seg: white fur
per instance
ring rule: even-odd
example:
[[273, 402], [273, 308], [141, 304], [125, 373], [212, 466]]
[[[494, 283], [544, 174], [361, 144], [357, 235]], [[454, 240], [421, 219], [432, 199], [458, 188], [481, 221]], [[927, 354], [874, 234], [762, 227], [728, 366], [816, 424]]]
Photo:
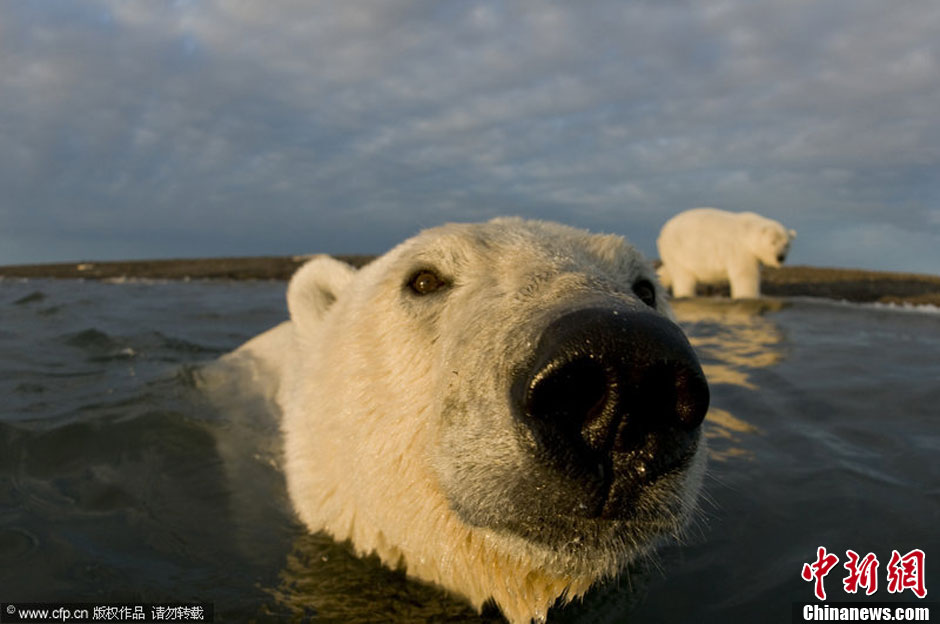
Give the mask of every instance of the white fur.
[[[656, 280], [649, 264], [620, 237], [595, 235], [556, 224], [504, 219], [485, 224], [445, 226], [421, 233], [356, 272], [335, 260], [319, 257], [298, 270], [287, 289], [291, 320], [251, 341], [229, 357], [262, 362], [255, 369], [269, 372], [282, 413], [287, 488], [298, 515], [312, 531], [324, 530], [339, 540], [349, 539], [360, 553], [375, 552], [390, 567], [405, 565], [408, 574], [460, 594], [478, 608], [493, 597], [511, 623], [542, 619], [556, 599], [580, 596], [595, 581], [618, 572], [627, 561], [647, 551], [662, 532], [677, 533], [691, 509], [702, 477], [703, 451], [685, 476], [677, 476], [648, 495], [650, 508], [664, 501], [681, 501], [681, 513], [663, 519], [663, 528], [639, 527], [616, 552], [570, 558], [509, 534], [465, 524], [452, 509], [451, 498], [486, 501], [500, 488], [499, 480], [480, 474], [468, 491], [444, 492], [454, 476], [455, 454], [508, 470], [526, 466], [526, 453], [509, 433], [511, 420], [502, 383], [538, 337], [532, 333], [549, 311], [587, 301], [616, 301], [620, 306], [643, 307], [629, 289], [634, 279]], [[432, 266], [454, 284], [446, 295], [415, 298], [407, 292], [407, 277], [422, 266]], [[670, 315], [663, 296], [659, 314]]]
[[663, 226], [657, 244], [663, 264], [658, 274], [664, 286], [671, 286], [674, 297], [694, 297], [697, 283], [708, 284], [729, 281], [733, 298], [756, 298], [760, 296], [760, 265], [780, 267], [779, 255], [786, 255], [792, 240], [796, 237], [796, 230], [786, 229], [782, 224], [752, 212], [735, 213], [712, 208], [697, 208], [677, 214]]

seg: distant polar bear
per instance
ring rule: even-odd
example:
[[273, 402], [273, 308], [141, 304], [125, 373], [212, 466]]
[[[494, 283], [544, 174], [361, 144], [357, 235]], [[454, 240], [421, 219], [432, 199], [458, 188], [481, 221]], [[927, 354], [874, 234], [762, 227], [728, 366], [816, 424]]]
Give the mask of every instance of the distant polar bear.
[[619, 236], [597, 235], [558, 224], [507, 218], [480, 224], [452, 224], [424, 231], [358, 271], [329, 257], [316, 257], [298, 270], [287, 289], [290, 320], [250, 341], [224, 359], [248, 366], [265, 391], [273, 390], [283, 415], [284, 463], [289, 494], [299, 516], [311, 531], [324, 530], [339, 540], [350, 540], [359, 553], [376, 552], [385, 564], [463, 596], [478, 609], [492, 598], [512, 623], [542, 620], [556, 600], [569, 601], [651, 549], [660, 538], [678, 535], [694, 508], [705, 464], [700, 427], [710, 401], [707, 384], [692, 348], [674, 321], [651, 266]]
[[713, 208], [697, 208], [677, 214], [663, 226], [657, 244], [662, 264], [658, 275], [664, 285], [672, 287], [673, 297], [694, 297], [697, 283], [713, 283], [729, 280], [732, 298], [755, 298], [760, 296], [760, 264], [778, 268], [784, 261], [796, 231], [787, 229], [780, 223], [751, 212], [734, 213]]

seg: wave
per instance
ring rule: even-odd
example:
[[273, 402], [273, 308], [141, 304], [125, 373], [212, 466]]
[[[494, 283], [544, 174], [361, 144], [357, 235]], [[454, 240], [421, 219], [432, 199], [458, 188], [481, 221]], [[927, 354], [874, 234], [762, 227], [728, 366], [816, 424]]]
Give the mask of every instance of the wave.
[[785, 301], [800, 302], [821, 305], [838, 306], [838, 307], [902, 313], [932, 315], [940, 315], [940, 306], [933, 304], [918, 304], [906, 302], [899, 303], [891, 302], [855, 302], [844, 299], [833, 299], [818, 297], [811, 297], [799, 296], [801, 297], [781, 298]]

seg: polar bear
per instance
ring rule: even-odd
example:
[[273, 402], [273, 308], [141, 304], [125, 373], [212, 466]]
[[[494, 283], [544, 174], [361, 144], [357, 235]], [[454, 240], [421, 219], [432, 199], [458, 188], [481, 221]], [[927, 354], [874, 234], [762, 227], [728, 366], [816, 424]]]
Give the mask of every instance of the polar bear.
[[751, 212], [734, 213], [713, 208], [697, 208], [677, 214], [663, 226], [657, 244], [662, 264], [658, 274], [664, 286], [671, 286], [674, 297], [689, 297], [695, 295], [696, 284], [729, 281], [732, 298], [756, 298], [760, 296], [760, 264], [778, 268], [784, 261], [797, 231], [787, 229], [780, 223]]
[[569, 601], [653, 548], [661, 538], [678, 535], [694, 510], [706, 460], [700, 426], [709, 405], [709, 389], [694, 351], [673, 318], [651, 265], [619, 236], [594, 234], [555, 223], [504, 218], [477, 224], [450, 224], [424, 231], [358, 270], [326, 256], [313, 259], [296, 271], [286, 290], [290, 320], [255, 338], [224, 358], [230, 363], [247, 366], [259, 385], [273, 394], [282, 413], [285, 476], [290, 500], [307, 528], [350, 541], [360, 554], [376, 553], [385, 564], [463, 597], [478, 609], [491, 599], [513, 624], [544, 619], [553, 603]]

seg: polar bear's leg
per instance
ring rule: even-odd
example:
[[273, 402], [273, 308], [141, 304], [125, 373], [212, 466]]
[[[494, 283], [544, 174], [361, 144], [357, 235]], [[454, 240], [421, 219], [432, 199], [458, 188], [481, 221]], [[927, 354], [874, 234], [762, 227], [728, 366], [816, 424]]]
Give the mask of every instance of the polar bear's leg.
[[729, 273], [729, 278], [732, 299], [760, 298], [760, 278], [759, 267], [755, 261], [752, 266], [742, 267], [738, 267]]
[[657, 276], [659, 280], [663, 287], [668, 288], [672, 285], [672, 279], [669, 271], [666, 265], [662, 264], [657, 270]]
[[694, 297], [696, 293], [696, 287], [697, 281], [694, 275], [686, 270], [674, 267], [670, 267], [670, 274], [672, 278], [672, 286], [673, 296], [677, 298], [686, 297]]

